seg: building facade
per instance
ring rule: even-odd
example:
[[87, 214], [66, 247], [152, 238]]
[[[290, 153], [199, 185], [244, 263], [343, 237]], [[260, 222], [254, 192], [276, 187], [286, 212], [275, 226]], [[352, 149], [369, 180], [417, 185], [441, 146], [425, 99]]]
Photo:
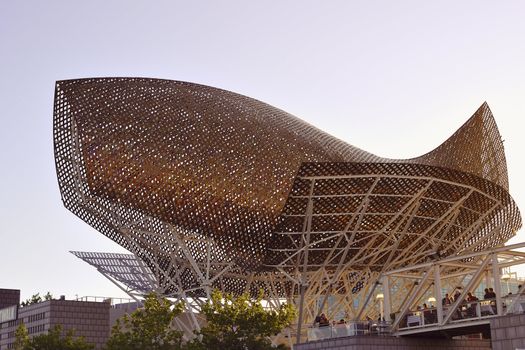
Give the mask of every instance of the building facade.
[[0, 309], [3, 309], [10, 306], [17, 305], [19, 304], [20, 298], [20, 290], [14, 289], [0, 289]]
[[62, 299], [45, 301], [19, 308], [19, 290], [17, 299], [4, 299], [3, 295], [10, 295], [17, 294], [0, 289], [0, 303], [5, 306], [0, 312], [14, 307], [16, 311], [14, 317], [6, 318], [0, 324], [0, 350], [14, 349], [15, 333], [17, 328], [21, 323], [25, 324], [30, 337], [46, 333], [55, 326], [60, 325], [64, 331], [75, 330], [75, 336], [83, 336], [87, 342], [95, 345], [95, 349], [101, 349], [108, 339], [112, 324], [117, 318], [130, 310], [129, 308], [112, 305], [110, 299], [105, 299], [101, 301], [69, 300]]

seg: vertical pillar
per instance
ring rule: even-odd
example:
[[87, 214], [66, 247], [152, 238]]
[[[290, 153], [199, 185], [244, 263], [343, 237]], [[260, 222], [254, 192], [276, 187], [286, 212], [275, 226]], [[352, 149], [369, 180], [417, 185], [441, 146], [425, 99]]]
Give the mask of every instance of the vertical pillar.
[[203, 285], [206, 295], [207, 300], [211, 300], [211, 287], [209, 282], [208, 279], [204, 285]]
[[441, 325], [443, 322], [443, 305], [442, 300], [443, 298], [442, 293], [441, 282], [440, 269], [440, 265], [435, 265], [434, 268], [434, 291], [436, 300], [436, 304], [437, 316], [438, 325]]
[[384, 308], [385, 320], [389, 323], [391, 323], [390, 314], [391, 316], [391, 298], [390, 293], [389, 278], [388, 276], [384, 276], [382, 284], [383, 286], [384, 304]]
[[498, 253], [493, 253], [492, 256], [492, 270], [494, 285], [494, 291], [496, 295], [496, 305], [497, 315], [499, 316], [503, 315], [501, 295], [501, 283], [499, 265], [497, 254]]
[[300, 290], [299, 311], [298, 322], [297, 331], [296, 344], [302, 343], [301, 342], [301, 335], [303, 319], [304, 307], [304, 298], [307, 287], [303, 284], [305, 282], [301, 280], [301, 285], [299, 286]]

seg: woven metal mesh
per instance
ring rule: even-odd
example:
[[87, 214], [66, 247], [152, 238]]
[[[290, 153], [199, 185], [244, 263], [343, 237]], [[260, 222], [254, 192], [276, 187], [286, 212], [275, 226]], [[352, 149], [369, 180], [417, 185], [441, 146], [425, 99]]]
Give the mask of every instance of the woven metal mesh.
[[[280, 269], [291, 271], [306, 263], [310, 271], [320, 267], [334, 270], [346, 264], [348, 270], [379, 269], [407, 264], [406, 255], [413, 254], [410, 263], [420, 261], [428, 250], [436, 249], [445, 255], [501, 245], [521, 226], [520, 214], [508, 192], [508, 179], [502, 142], [490, 110], [486, 103], [446, 142], [427, 155], [407, 160], [394, 160], [379, 157], [347, 144], [283, 111], [256, 100], [227, 91], [195, 84], [167, 80], [132, 78], [97, 78], [56, 82], [54, 117], [55, 159], [60, 190], [66, 207], [96, 229], [131, 251], [139, 252], [146, 263], [158, 265], [173, 276], [172, 268], [181, 270], [178, 277], [185, 289], [202, 283], [194, 270], [182, 267], [189, 253], [198, 265], [207, 259], [233, 268], [214, 282], [216, 286], [233, 291], [245, 289], [247, 274], [279, 274]], [[384, 247], [374, 259], [372, 241], [383, 242]], [[304, 236], [307, 231], [313, 244], [304, 249]], [[177, 248], [173, 237], [186, 241], [184, 249]], [[334, 232], [345, 239], [334, 238]], [[210, 252], [206, 255], [203, 241]]]

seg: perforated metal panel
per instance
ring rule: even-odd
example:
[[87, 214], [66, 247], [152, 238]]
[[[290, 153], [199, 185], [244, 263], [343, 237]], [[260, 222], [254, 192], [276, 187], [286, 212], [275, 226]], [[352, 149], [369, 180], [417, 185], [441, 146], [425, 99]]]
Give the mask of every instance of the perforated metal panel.
[[339, 278], [343, 274], [360, 285], [352, 284], [347, 289], [358, 291], [371, 273], [423, 261], [432, 252], [447, 255], [501, 245], [512, 236], [521, 225], [520, 214], [508, 192], [508, 179], [502, 142], [490, 110], [486, 103], [449, 139], [429, 154], [409, 160], [395, 160], [378, 157], [339, 140], [283, 111], [256, 100], [227, 91], [195, 84], [167, 80], [132, 78], [97, 78], [56, 82], [54, 117], [55, 158], [60, 189], [65, 206], [93, 227], [142, 258], [152, 270], [164, 272], [163, 279], [172, 279], [171, 292], [187, 291], [198, 295], [211, 286], [235, 292], [275, 289], [276, 295], [290, 296], [297, 292], [295, 276], [322, 270]]

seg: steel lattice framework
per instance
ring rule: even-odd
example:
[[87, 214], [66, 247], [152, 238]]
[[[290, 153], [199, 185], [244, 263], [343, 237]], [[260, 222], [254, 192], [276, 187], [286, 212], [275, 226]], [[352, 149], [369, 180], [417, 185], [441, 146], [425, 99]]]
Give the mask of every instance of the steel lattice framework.
[[212, 287], [235, 293], [248, 292], [255, 294], [262, 288], [272, 303], [278, 305], [284, 299], [296, 302], [301, 294], [306, 318], [312, 318], [324, 307], [327, 295], [338, 296], [337, 306], [351, 318], [362, 315], [366, 300], [382, 272], [424, 262], [434, 256], [447, 257], [499, 246], [512, 237], [521, 225], [520, 213], [508, 192], [508, 180], [503, 144], [489, 107], [485, 102], [466, 123], [438, 148], [420, 157], [404, 160], [381, 158], [337, 139], [285, 112], [259, 101], [220, 89], [177, 81], [136, 78], [96, 78], [56, 82], [54, 124], [55, 159], [60, 189], [65, 206], [80, 218], [136, 255], [156, 278], [156, 285], [165, 295], [198, 298], [207, 295]]

